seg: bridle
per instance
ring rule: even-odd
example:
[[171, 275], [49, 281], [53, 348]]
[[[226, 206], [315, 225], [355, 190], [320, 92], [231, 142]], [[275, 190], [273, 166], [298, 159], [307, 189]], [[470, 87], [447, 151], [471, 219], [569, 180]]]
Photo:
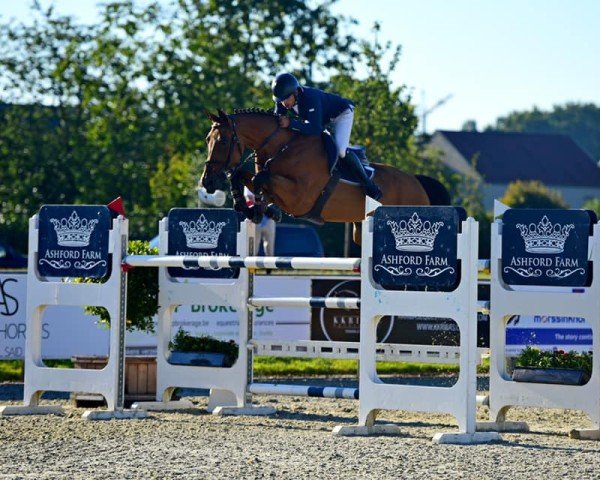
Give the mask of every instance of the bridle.
[[[221, 168], [221, 172], [229, 176], [233, 175], [252, 155], [241, 161], [233, 168], [229, 168], [230, 164], [231, 164], [234, 147], [237, 146], [241, 158], [243, 154], [241, 143], [238, 136], [235, 122], [233, 118], [229, 117], [232, 133], [229, 143], [227, 157], [225, 161], [215, 160], [209, 160], [204, 164], [207, 166], [213, 166], [223, 163], [223, 167]], [[278, 122], [274, 131], [270, 133], [254, 151], [253, 155], [257, 157], [259, 151], [268, 145], [275, 137], [281, 129], [281, 128]], [[287, 143], [276, 155], [268, 159], [267, 163], [272, 160], [281, 153], [287, 149]]]
[[235, 168], [228, 168], [232, 160], [232, 156], [233, 152], [235, 146], [237, 146], [241, 158], [243, 154], [242, 148], [239, 139], [236, 128], [235, 121], [230, 118], [231, 122], [231, 126], [232, 134], [229, 143], [227, 157], [225, 161], [223, 162], [219, 160], [208, 160], [205, 165], [208, 166], [223, 164], [221, 172], [228, 174], [236, 170], [244, 162], [240, 162]]

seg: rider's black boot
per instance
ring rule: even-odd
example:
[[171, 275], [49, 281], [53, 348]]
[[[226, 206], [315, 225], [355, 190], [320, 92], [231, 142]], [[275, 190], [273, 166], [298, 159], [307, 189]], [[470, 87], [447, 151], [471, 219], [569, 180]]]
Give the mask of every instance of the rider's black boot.
[[364, 188], [367, 195], [375, 200], [379, 200], [382, 195], [380, 188], [368, 177], [359, 159], [353, 151], [349, 150], [343, 160], [345, 161], [355, 175], [358, 180]]

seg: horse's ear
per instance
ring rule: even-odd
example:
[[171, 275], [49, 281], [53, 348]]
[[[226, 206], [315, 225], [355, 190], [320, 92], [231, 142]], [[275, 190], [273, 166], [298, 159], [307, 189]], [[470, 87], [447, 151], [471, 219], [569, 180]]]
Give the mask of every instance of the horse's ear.
[[230, 123], [230, 119], [229, 117], [223, 110], [219, 109], [217, 111], [219, 115], [219, 119], [221, 123], [225, 123], [229, 124]]
[[219, 117], [218, 117], [210, 112], [206, 109], [204, 109], [204, 113], [208, 118], [214, 122], [219, 122]]

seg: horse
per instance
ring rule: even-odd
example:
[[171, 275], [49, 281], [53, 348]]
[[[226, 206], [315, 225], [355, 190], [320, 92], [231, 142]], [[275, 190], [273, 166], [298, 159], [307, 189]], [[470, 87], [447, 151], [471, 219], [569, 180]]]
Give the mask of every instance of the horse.
[[[217, 116], [209, 112], [204, 112], [213, 122], [207, 137], [208, 156], [200, 182], [210, 194], [216, 189], [217, 183], [227, 173], [230, 178], [235, 209], [245, 212], [246, 216], [259, 223], [263, 212], [249, 212], [240, 191], [243, 185], [270, 204], [266, 209], [266, 213], [276, 217], [277, 209], [273, 208], [273, 203], [287, 214], [321, 224], [325, 222], [352, 222], [354, 226], [353, 238], [355, 243], [360, 244], [360, 227], [365, 215], [365, 195], [361, 186], [340, 181], [335, 171], [331, 172], [325, 143], [320, 136], [308, 136], [280, 127], [278, 116], [272, 112], [258, 109], [237, 110], [230, 116], [220, 109]], [[431, 177], [411, 175], [391, 166], [372, 162], [375, 171], [373, 180], [381, 189], [382, 197], [379, 201], [384, 205], [450, 205], [449, 193], [441, 183]], [[243, 153], [247, 148], [252, 150], [255, 164], [254, 173], [242, 173]]]

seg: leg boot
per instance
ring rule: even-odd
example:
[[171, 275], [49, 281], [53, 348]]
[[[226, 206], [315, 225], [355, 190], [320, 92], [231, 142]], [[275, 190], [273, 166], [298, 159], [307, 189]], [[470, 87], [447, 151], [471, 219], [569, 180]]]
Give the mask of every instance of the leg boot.
[[370, 197], [376, 200], [380, 199], [382, 195], [380, 188], [370, 179], [368, 177], [359, 159], [354, 152], [348, 151], [346, 155], [343, 159], [355, 175], [365, 190], [365, 193]]

